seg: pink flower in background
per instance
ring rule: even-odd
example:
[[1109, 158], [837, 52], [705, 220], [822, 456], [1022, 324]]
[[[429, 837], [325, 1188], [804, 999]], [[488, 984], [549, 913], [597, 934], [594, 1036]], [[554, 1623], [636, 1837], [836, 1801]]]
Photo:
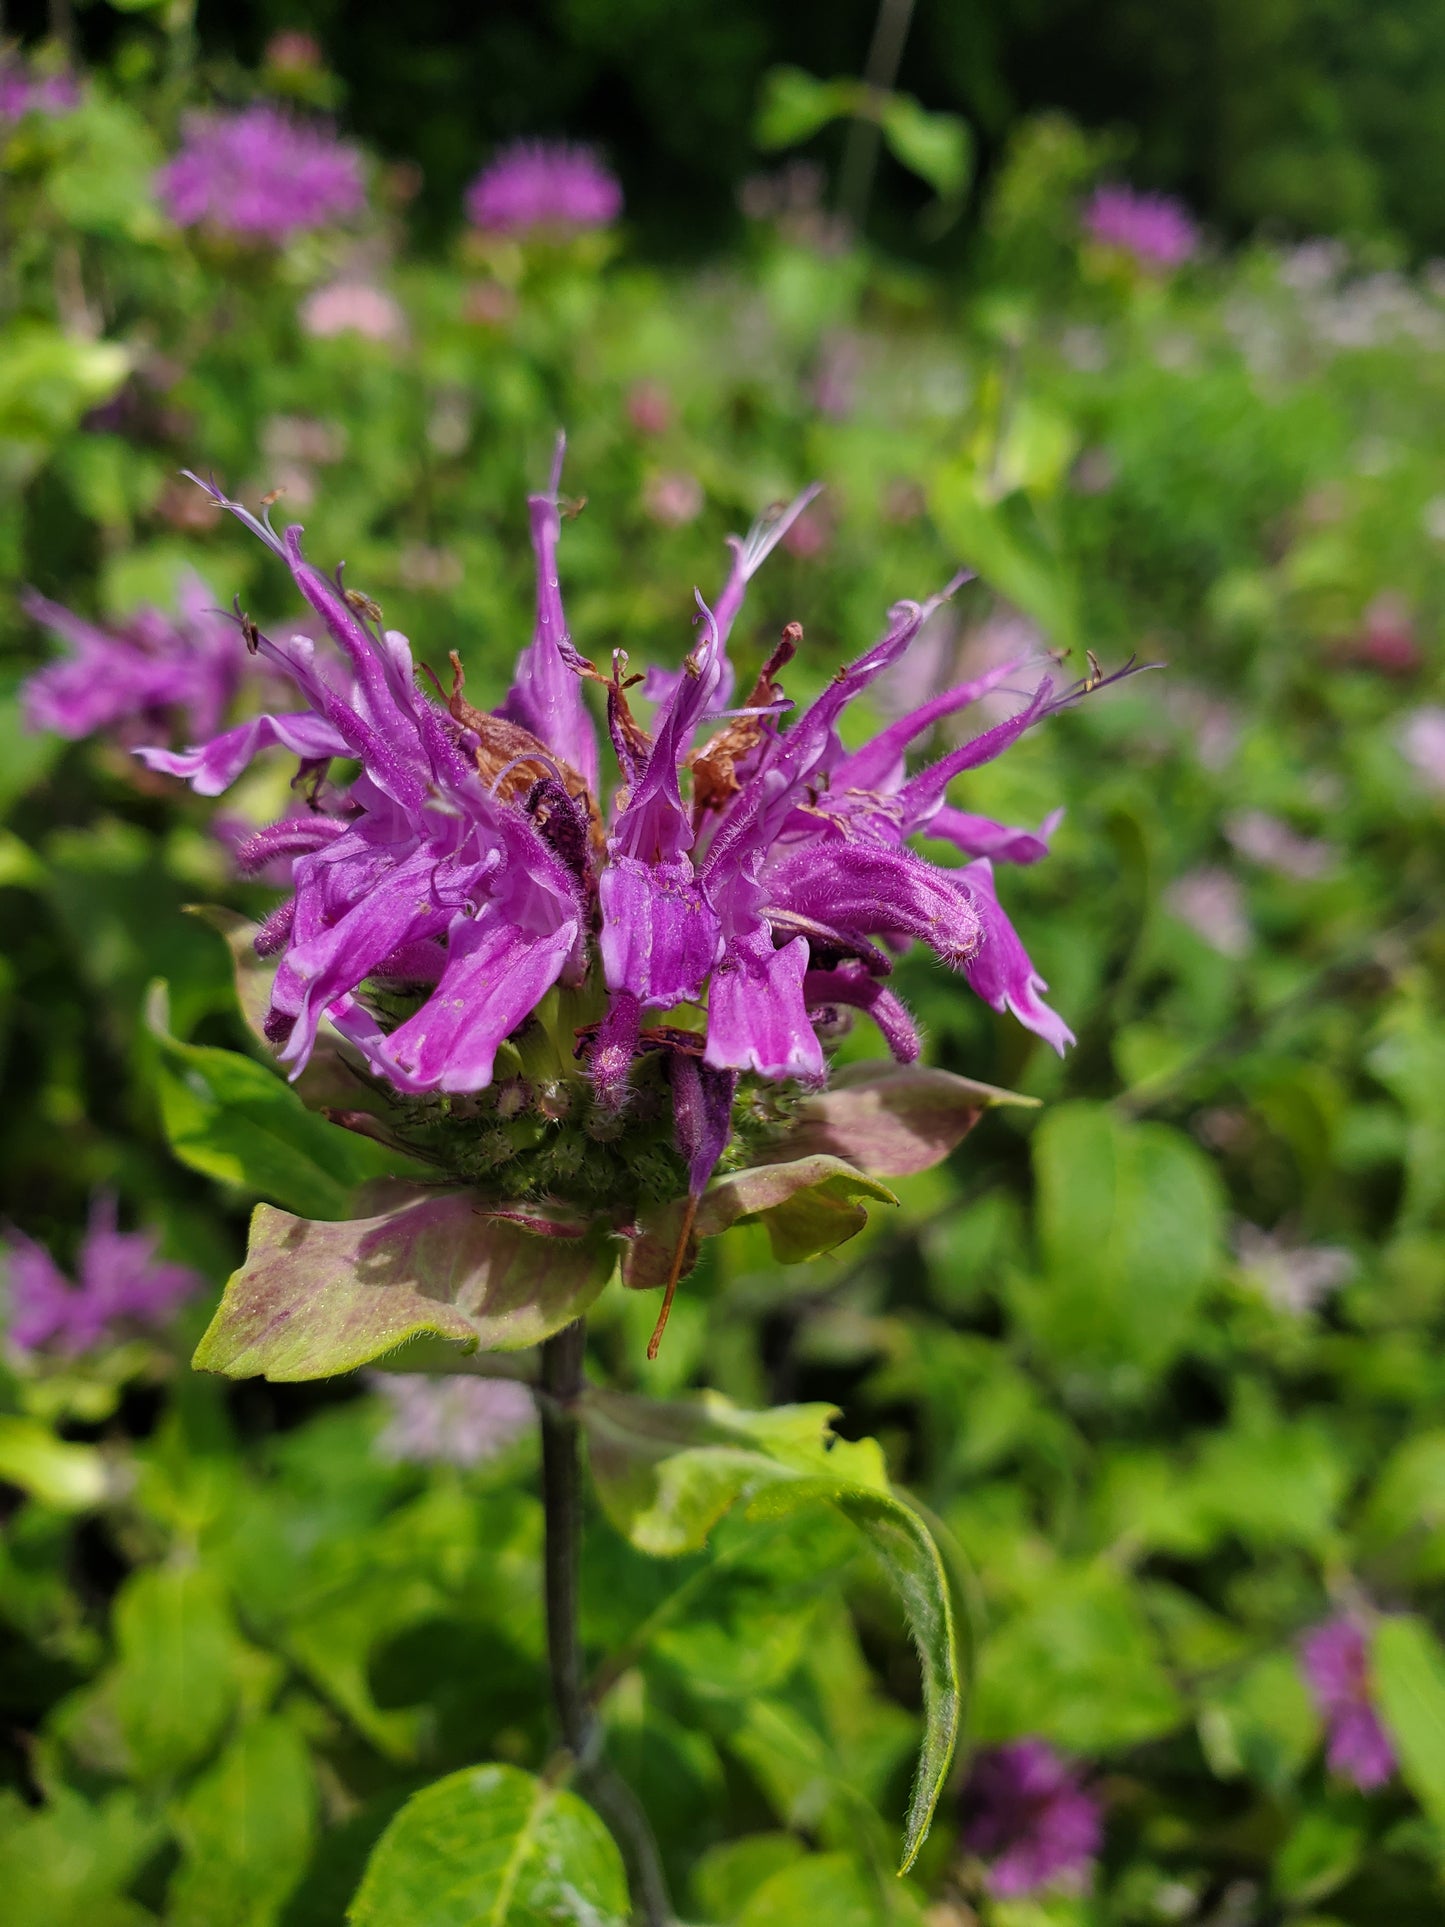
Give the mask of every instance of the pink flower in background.
[[526, 1386], [516, 1381], [459, 1375], [450, 1377], [372, 1373], [369, 1381], [391, 1410], [389, 1420], [376, 1445], [381, 1456], [398, 1461], [451, 1464], [464, 1469], [492, 1460], [532, 1430], [536, 1420], [533, 1398]]
[[1224, 819], [1223, 828], [1226, 837], [1238, 853], [1264, 868], [1297, 881], [1316, 881], [1328, 874], [1338, 860], [1334, 846], [1321, 839], [1304, 836], [1282, 820], [1264, 811], [1247, 810], [1232, 813]]
[[116, 1200], [109, 1195], [95, 1199], [79, 1256], [78, 1283], [71, 1284], [42, 1245], [13, 1230], [3, 1246], [7, 1279], [8, 1336], [20, 1351], [48, 1350], [75, 1356], [125, 1335], [128, 1329], [163, 1327], [180, 1303], [204, 1286], [200, 1275], [184, 1267], [157, 1260], [155, 1232], [122, 1233], [117, 1229]]
[[702, 486], [696, 475], [683, 471], [667, 471], [653, 474], [645, 482], [642, 495], [643, 508], [650, 520], [664, 527], [680, 527], [695, 521], [702, 511], [705, 502]]
[[520, 141], [503, 148], [469, 187], [465, 201], [466, 217], [474, 227], [492, 233], [523, 235], [539, 232], [565, 233], [609, 227], [617, 221], [624, 207], [621, 186], [592, 149], [563, 142]]
[[0, 128], [15, 123], [32, 114], [48, 118], [56, 118], [72, 113], [80, 104], [80, 92], [76, 80], [68, 73], [42, 73], [31, 64], [0, 53]]
[[1354, 662], [1388, 676], [1403, 679], [1416, 674], [1422, 665], [1422, 653], [1408, 601], [1397, 593], [1386, 591], [1376, 596], [1365, 610], [1361, 632], [1352, 642], [1348, 653]]
[[1083, 222], [1086, 233], [1093, 240], [1132, 256], [1143, 267], [1175, 269], [1194, 255], [1199, 245], [1199, 230], [1184, 205], [1171, 196], [1139, 192], [1126, 186], [1112, 185], [1097, 188], [1085, 209]]
[[402, 341], [406, 334], [406, 320], [400, 305], [392, 295], [369, 283], [357, 281], [337, 281], [314, 290], [301, 304], [298, 317], [303, 331], [314, 338], [326, 339], [352, 333], [374, 341]]
[[1243, 893], [1237, 880], [1229, 871], [1208, 865], [1187, 873], [1171, 882], [1164, 894], [1164, 905], [1214, 950], [1233, 960], [1244, 956], [1252, 946], [1253, 936], [1244, 905]]
[[1241, 1268], [1252, 1275], [1274, 1308], [1300, 1317], [1318, 1309], [1355, 1271], [1355, 1256], [1345, 1247], [1300, 1244], [1246, 1223], [1239, 1226], [1236, 1238], [1236, 1252]]
[[1436, 794], [1445, 795], [1445, 707], [1426, 705], [1412, 711], [1403, 720], [1399, 733], [1400, 749], [1426, 789]]
[[1346, 1615], [1317, 1626], [1300, 1643], [1300, 1663], [1315, 1702], [1327, 1728], [1327, 1759], [1330, 1770], [1366, 1792], [1384, 1785], [1396, 1771], [1394, 1746], [1374, 1709], [1366, 1631], [1356, 1618]]
[[966, 1845], [988, 1863], [987, 1885], [998, 1898], [1018, 1898], [1050, 1888], [1076, 1892], [1085, 1890], [1101, 1845], [1102, 1818], [1098, 1800], [1084, 1788], [1081, 1776], [1043, 1739], [1031, 1737], [983, 1751], [974, 1762], [963, 1796], [967, 1819], [963, 1835]]
[[259, 103], [238, 111], [195, 114], [187, 117], [181, 149], [157, 176], [157, 192], [169, 216], [181, 226], [206, 226], [238, 238], [283, 243], [300, 233], [330, 226], [360, 213], [366, 204], [359, 150], [340, 141], [330, 129], [298, 120], [272, 105]]
[[100, 627], [30, 591], [21, 598], [27, 613], [62, 643], [66, 655], [35, 673], [22, 685], [21, 698], [27, 727], [34, 731], [49, 730], [72, 741], [107, 731], [129, 745], [174, 728], [188, 737], [209, 735], [218, 727], [242, 680], [246, 662], [232, 619], [219, 613], [205, 584], [192, 574], [180, 586], [176, 619], [146, 607], [115, 629]]
[[673, 406], [668, 390], [656, 381], [639, 381], [629, 389], [626, 399], [626, 412], [631, 425], [640, 435], [659, 436], [668, 432], [673, 420]]

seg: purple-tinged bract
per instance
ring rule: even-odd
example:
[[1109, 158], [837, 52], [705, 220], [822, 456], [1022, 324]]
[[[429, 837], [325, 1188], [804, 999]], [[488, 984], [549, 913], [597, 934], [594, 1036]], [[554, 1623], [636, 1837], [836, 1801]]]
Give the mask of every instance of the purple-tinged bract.
[[1084, 214], [1084, 229], [1092, 240], [1130, 255], [1143, 267], [1174, 270], [1195, 255], [1199, 244], [1199, 230], [1183, 203], [1165, 194], [1139, 192], [1124, 185], [1100, 186], [1091, 197]]
[[1029, 1737], [984, 1751], [975, 1759], [964, 1793], [964, 1843], [986, 1863], [988, 1888], [999, 1898], [1017, 1898], [1052, 1888], [1083, 1891], [1102, 1844], [1102, 1819], [1098, 1801], [1086, 1788], [1079, 1773], [1042, 1738]]
[[1364, 1791], [1372, 1791], [1392, 1779], [1397, 1765], [1394, 1747], [1374, 1707], [1366, 1629], [1356, 1617], [1344, 1615], [1319, 1625], [1306, 1635], [1300, 1645], [1300, 1665], [1327, 1730], [1327, 1761], [1331, 1771]]
[[218, 613], [204, 584], [192, 575], [180, 587], [176, 619], [147, 607], [116, 628], [103, 628], [36, 594], [27, 594], [22, 606], [63, 645], [66, 654], [31, 676], [21, 688], [22, 706], [28, 728], [76, 740], [103, 732], [115, 735], [129, 747], [170, 729], [192, 740], [217, 730], [242, 680], [245, 662], [233, 620]]
[[563, 234], [612, 226], [622, 213], [623, 197], [619, 183], [592, 149], [564, 142], [520, 141], [503, 148], [468, 188], [465, 206], [469, 223], [486, 232], [515, 235], [549, 232]]
[[157, 176], [157, 192], [170, 217], [184, 227], [204, 226], [239, 239], [283, 244], [297, 234], [327, 227], [357, 215], [366, 204], [360, 153], [324, 127], [305, 123], [272, 106], [259, 103], [238, 111], [195, 114], [187, 119], [181, 148]]
[[95, 1200], [79, 1256], [77, 1283], [70, 1283], [44, 1248], [19, 1232], [11, 1231], [3, 1247], [7, 1277], [7, 1332], [10, 1343], [20, 1352], [80, 1355], [137, 1330], [164, 1327], [180, 1303], [203, 1287], [204, 1281], [193, 1270], [157, 1259], [155, 1233], [118, 1231], [115, 1198], [103, 1195]]

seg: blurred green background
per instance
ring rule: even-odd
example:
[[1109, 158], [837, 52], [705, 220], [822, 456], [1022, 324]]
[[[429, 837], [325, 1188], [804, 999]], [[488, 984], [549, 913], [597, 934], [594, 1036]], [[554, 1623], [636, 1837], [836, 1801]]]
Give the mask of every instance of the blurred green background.
[[[1061, 1927], [1438, 1922], [1445, 1858], [1445, 930], [1445, 297], [1441, 8], [1217, 0], [1170, 17], [1130, 1], [918, 6], [907, 28], [872, 177], [854, 89], [879, 20], [871, 6], [555, 1], [459, 13], [348, 6], [11, 8], [5, 26], [44, 67], [67, 38], [84, 84], [73, 110], [0, 121], [0, 1053], [1, 1217], [73, 1265], [94, 1190], [211, 1281], [170, 1333], [63, 1361], [9, 1349], [1, 1383], [0, 1885], [16, 1927], [337, 1923], [379, 1829], [411, 1790], [471, 1760], [546, 1758], [534, 1447], [527, 1436], [463, 1466], [398, 1457], [373, 1386], [222, 1386], [185, 1365], [259, 1196], [318, 1215], [319, 1166], [265, 1188], [223, 1132], [202, 1046], [247, 1050], [224, 945], [185, 905], [264, 912], [277, 893], [237, 881], [211, 805], [139, 772], [114, 736], [71, 743], [23, 727], [18, 687], [54, 650], [17, 601], [24, 584], [110, 626], [174, 601], [187, 569], [270, 625], [297, 620], [281, 571], [176, 477], [193, 466], [253, 502], [269, 488], [439, 671], [453, 647], [495, 701], [532, 620], [524, 498], [568, 428], [563, 581], [580, 646], [674, 664], [734, 529], [815, 477], [827, 494], [757, 583], [738, 651], [746, 675], [794, 617], [808, 636], [791, 692], [815, 692], [902, 596], [930, 594], [963, 561], [978, 571], [885, 702], [898, 705], [1023, 649], [1165, 664], [1036, 731], [955, 799], [1014, 824], [1068, 810], [1046, 862], [1000, 873], [1001, 894], [1079, 1044], [1064, 1062], [921, 958], [899, 971], [935, 1061], [1044, 1100], [996, 1115], [835, 1258], [780, 1272], [755, 1228], [720, 1242], [680, 1298], [658, 1367], [642, 1362], [654, 1306], [609, 1295], [595, 1316], [594, 1371], [626, 1389], [718, 1388], [745, 1405], [829, 1400], [949, 1531], [975, 1653], [970, 1745], [1041, 1734], [1082, 1765], [1108, 1819], [1092, 1891], [989, 1899], [949, 1798], [909, 1882], [889, 1871], [919, 1723], [916, 1667], [893, 1606], [852, 1539], [828, 1526], [658, 1564], [596, 1520], [588, 1542], [589, 1651], [627, 1659], [606, 1711], [617, 1755], [655, 1816], [686, 1920]], [[262, 96], [327, 115], [366, 152], [366, 214], [271, 248], [172, 223], [152, 187], [190, 108]], [[461, 193], [501, 140], [524, 133], [597, 142], [627, 194], [617, 230], [536, 244], [469, 232]], [[1329, 1772], [1297, 1642], [1341, 1612], [1408, 1630], [1376, 1662], [1400, 1772], [1368, 1796]], [[1090, 238], [1090, 196], [1118, 181], [1183, 197], [1200, 237], [1174, 266]], [[316, 298], [363, 288], [386, 325], [318, 332]], [[283, 770], [251, 777], [223, 811], [255, 824], [287, 806]]]

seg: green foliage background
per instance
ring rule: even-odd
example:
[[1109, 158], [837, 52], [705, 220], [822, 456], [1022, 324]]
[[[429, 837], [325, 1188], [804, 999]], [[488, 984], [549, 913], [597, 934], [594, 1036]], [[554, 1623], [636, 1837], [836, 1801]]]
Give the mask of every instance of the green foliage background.
[[[170, 228], [147, 190], [182, 106], [205, 83], [236, 90], [261, 19], [202, 20], [200, 80], [157, 24], [86, 17], [105, 59], [77, 116], [5, 136], [0, 374], [0, 572], [102, 617], [169, 600], [184, 564], [273, 624], [292, 608], [259, 548], [185, 512], [173, 473], [197, 465], [251, 498], [286, 475], [315, 557], [339, 558], [435, 668], [459, 648], [475, 688], [499, 694], [531, 619], [523, 500], [568, 425], [568, 487], [588, 499], [562, 546], [571, 623], [586, 650], [673, 662], [730, 529], [816, 475], [829, 485], [817, 556], [779, 555], [756, 585], [743, 668], [796, 616], [808, 635], [793, 693], [815, 691], [896, 601], [976, 565], [950, 648], [1010, 635], [1168, 665], [1030, 736], [958, 799], [1013, 822], [1069, 811], [1047, 863], [1005, 877], [1005, 900], [1080, 1044], [1063, 1064], [928, 963], [902, 968], [936, 1062], [1044, 1099], [1040, 1113], [1001, 1112], [835, 1257], [780, 1272], [758, 1228], [730, 1233], [684, 1290], [656, 1368], [642, 1361], [654, 1304], [609, 1292], [594, 1313], [593, 1372], [616, 1392], [716, 1389], [746, 1408], [832, 1403], [940, 1524], [973, 1663], [968, 1745], [1039, 1733], [1089, 1764], [1109, 1817], [1094, 1893], [990, 1903], [962, 1849], [952, 1793], [908, 1881], [892, 1874], [921, 1729], [919, 1672], [893, 1592], [842, 1515], [729, 1512], [705, 1544], [655, 1559], [613, 1509], [590, 1522], [584, 1630], [615, 1758], [656, 1820], [684, 1918], [754, 1927], [799, 1920], [1074, 1923], [1436, 1921], [1445, 1843], [1445, 1595], [1445, 1034], [1441, 795], [1400, 750], [1409, 715], [1443, 699], [1445, 300], [1434, 278], [1381, 270], [1402, 242], [1429, 249], [1434, 14], [1218, 6], [1170, 29], [1109, 9], [1094, 58], [1126, 91], [1144, 177], [1196, 186], [1218, 224], [1202, 257], [1167, 283], [1079, 246], [1077, 201], [1121, 154], [1057, 116], [1022, 118], [1021, 19], [922, 11], [915, 67], [956, 35], [972, 81], [905, 82], [932, 108], [968, 107], [991, 168], [945, 274], [922, 265], [906, 182], [884, 178], [879, 245], [836, 248], [822, 220], [749, 224], [701, 265], [658, 265], [675, 195], [704, 176], [730, 205], [762, 68], [785, 55], [824, 75], [857, 69], [842, 32], [784, 45], [745, 9], [688, 11], [667, 51], [702, 77], [680, 102], [645, 63], [628, 69], [648, 138], [618, 142], [643, 234], [546, 253], [478, 252], [448, 214], [479, 146], [455, 94], [473, 70], [427, 77], [425, 32], [386, 100], [365, 12], [328, 38], [363, 130], [429, 168], [419, 243], [395, 175], [376, 168], [370, 230], [251, 255]], [[0, 1889], [15, 1927], [339, 1923], [376, 1839], [410, 1794], [442, 1781], [408, 1823], [445, 1844], [482, 1791], [585, 1857], [602, 1912], [617, 1872], [589, 1816], [527, 1792], [548, 1754], [533, 1443], [468, 1472], [389, 1460], [369, 1385], [228, 1387], [185, 1366], [208, 1304], [167, 1342], [3, 1378]], [[257, 1198], [328, 1217], [353, 1173], [321, 1139], [267, 1167], [237, 1125], [220, 1141], [203, 1048], [246, 1049], [223, 943], [183, 906], [273, 900], [233, 881], [203, 804], [137, 777], [118, 750], [25, 736], [12, 695], [0, 715], [0, 1026], [4, 1215], [70, 1259], [95, 1186], [220, 1286]], [[1294, 1651], [1305, 1628], [1362, 1600], [1384, 1609], [1374, 1663], [1403, 1774], [1368, 1800], [1330, 1778]], [[487, 132], [589, 122], [628, 23], [573, 6], [543, 121], [533, 31], [511, 23], [516, 85], [487, 103]], [[402, 302], [404, 341], [315, 340], [296, 321], [304, 294], [360, 259]], [[1249, 855], [1248, 811], [1327, 847], [1295, 876]], [[1238, 235], [1256, 219], [1359, 236], [1355, 256]], [[355, 1918], [403, 1921], [405, 1877], [378, 1855]], [[0, 615], [10, 692], [46, 646], [7, 596]], [[1025, 24], [1040, 69], [1065, 61], [1079, 19], [1047, 7]], [[1290, 1295], [1297, 1246], [1347, 1252], [1334, 1292]], [[701, 492], [692, 520], [658, 516], [659, 484], [681, 477]], [[1230, 912], [1200, 931], [1184, 912], [1201, 874]], [[1370, 636], [1405, 622], [1412, 653], [1372, 657]], [[637, 426], [640, 383], [666, 399], [662, 427]], [[1189, 34], [1206, 39], [1218, 85], [1200, 90]], [[286, 801], [262, 776], [244, 799], [260, 818]], [[820, 374], [852, 390], [825, 413]]]

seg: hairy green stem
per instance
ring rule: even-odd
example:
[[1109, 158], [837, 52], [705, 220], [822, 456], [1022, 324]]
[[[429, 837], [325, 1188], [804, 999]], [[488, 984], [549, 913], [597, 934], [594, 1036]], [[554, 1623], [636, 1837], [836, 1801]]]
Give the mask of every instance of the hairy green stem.
[[645, 1813], [625, 1782], [603, 1758], [602, 1732], [587, 1690], [579, 1634], [580, 1557], [583, 1504], [580, 1433], [575, 1408], [584, 1384], [585, 1324], [579, 1319], [543, 1343], [537, 1403], [542, 1435], [542, 1492], [545, 1528], [544, 1571], [549, 1668], [555, 1716], [564, 1748], [572, 1756], [577, 1785], [612, 1830], [626, 1862], [637, 1919], [646, 1927], [671, 1927], [673, 1916], [658, 1849]]

